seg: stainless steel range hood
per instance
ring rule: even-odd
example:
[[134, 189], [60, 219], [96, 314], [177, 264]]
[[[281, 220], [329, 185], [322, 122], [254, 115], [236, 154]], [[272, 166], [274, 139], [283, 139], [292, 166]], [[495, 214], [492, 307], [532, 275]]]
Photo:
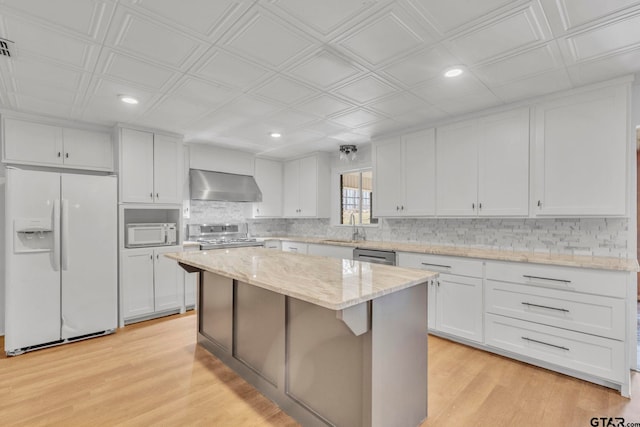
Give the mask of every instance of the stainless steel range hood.
[[190, 169], [190, 200], [228, 201], [237, 202], [262, 202], [262, 194], [255, 180], [252, 176], [210, 171], [195, 169]]

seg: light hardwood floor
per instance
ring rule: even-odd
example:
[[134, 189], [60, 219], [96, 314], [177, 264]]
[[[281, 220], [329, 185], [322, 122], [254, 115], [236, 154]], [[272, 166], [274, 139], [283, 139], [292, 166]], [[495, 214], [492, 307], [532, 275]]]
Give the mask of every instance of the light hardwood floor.
[[[110, 336], [43, 350], [11, 358], [0, 358], [0, 425], [126, 426], [172, 426], [195, 425], [218, 426], [288, 426], [298, 424], [214, 357], [195, 344], [195, 314], [185, 314], [128, 326]], [[633, 400], [624, 399], [615, 391], [431, 336], [429, 342], [429, 418], [422, 426], [588, 426], [591, 417], [625, 417], [627, 422], [640, 422], [640, 374], [633, 375]]]

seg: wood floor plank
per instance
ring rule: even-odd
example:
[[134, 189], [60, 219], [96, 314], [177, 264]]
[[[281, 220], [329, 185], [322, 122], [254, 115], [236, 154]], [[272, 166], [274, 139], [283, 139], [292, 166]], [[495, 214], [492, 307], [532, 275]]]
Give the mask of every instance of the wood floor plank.
[[[11, 358], [0, 357], [0, 425], [5, 426], [230, 426], [288, 427], [298, 425], [295, 421], [207, 351], [196, 345], [195, 316], [190, 313], [128, 326], [109, 336], [38, 351]], [[592, 417], [625, 417], [627, 422], [640, 422], [640, 374], [632, 374], [632, 400], [621, 397], [616, 391], [432, 336], [429, 341], [429, 416], [422, 426], [537, 426], [541, 425], [588, 426]]]

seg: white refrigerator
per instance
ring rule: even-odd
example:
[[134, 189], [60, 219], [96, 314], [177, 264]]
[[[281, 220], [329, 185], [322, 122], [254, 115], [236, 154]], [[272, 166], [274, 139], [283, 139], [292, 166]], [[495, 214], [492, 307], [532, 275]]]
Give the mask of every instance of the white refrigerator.
[[5, 206], [5, 350], [9, 356], [19, 354], [25, 351], [113, 332], [117, 326], [117, 182], [115, 177], [35, 171], [7, 168]]

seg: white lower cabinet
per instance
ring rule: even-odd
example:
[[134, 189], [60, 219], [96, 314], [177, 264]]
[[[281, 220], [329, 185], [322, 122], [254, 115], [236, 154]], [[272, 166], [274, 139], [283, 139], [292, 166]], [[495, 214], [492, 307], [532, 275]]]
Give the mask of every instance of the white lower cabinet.
[[179, 267], [176, 261], [165, 257], [165, 253], [181, 251], [181, 247], [171, 246], [172, 247], [133, 249], [126, 249], [121, 252], [123, 303], [123, 316], [126, 321], [131, 319], [152, 317], [156, 313], [179, 309], [183, 306], [183, 295], [182, 282], [179, 278]]
[[492, 261], [486, 261], [485, 316], [486, 345], [490, 348], [497, 348], [522, 357], [527, 361], [552, 368], [556, 366], [619, 384], [623, 393], [628, 393], [629, 369], [625, 361], [626, 321], [627, 317], [626, 302], [628, 272], [625, 272]]
[[479, 260], [474, 260], [451, 257], [400, 252], [398, 256], [398, 264], [401, 267], [418, 268], [441, 273], [439, 277], [429, 282], [428, 287], [428, 326], [430, 330], [476, 342], [483, 342], [483, 306], [482, 302], [483, 292], [483, 262]]
[[282, 250], [282, 246], [281, 241], [277, 240], [265, 240], [264, 245], [265, 248], [267, 249]]
[[281, 244], [282, 251], [298, 253], [305, 254], [307, 254], [308, 248], [308, 244], [304, 243], [288, 241], [283, 241]]
[[311, 243], [307, 245], [307, 254], [312, 255], [322, 256], [335, 258], [342, 259], [346, 259], [351, 260], [353, 257], [353, 247], [340, 246], [336, 245], [318, 244], [311, 244]]

